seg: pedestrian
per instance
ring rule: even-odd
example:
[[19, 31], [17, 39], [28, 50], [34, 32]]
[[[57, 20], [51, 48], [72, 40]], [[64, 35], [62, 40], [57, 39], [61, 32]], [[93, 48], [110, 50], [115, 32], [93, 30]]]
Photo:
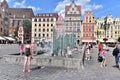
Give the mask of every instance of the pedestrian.
[[106, 48], [103, 48], [101, 51], [101, 55], [103, 59], [101, 63], [101, 67], [106, 67]]
[[112, 54], [115, 58], [115, 63], [116, 63], [114, 67], [117, 67], [118, 69], [118, 58], [117, 58], [119, 51], [117, 48], [117, 44], [113, 50]]
[[86, 52], [85, 51], [86, 55], [86, 58], [84, 59], [89, 60], [91, 59], [90, 52], [90, 44], [88, 42], [86, 45], [86, 50], [85, 48]]
[[99, 53], [100, 53], [103, 47], [101, 42], [99, 42], [98, 45], [98, 49]]
[[120, 70], [120, 42], [119, 42], [117, 47], [118, 51], [117, 57], [119, 70]]
[[69, 44], [67, 47], [67, 52], [66, 57], [67, 57], [71, 58], [72, 56], [72, 52]]
[[35, 54], [35, 44], [33, 42], [31, 45], [32, 50], [32, 54]]
[[25, 48], [25, 52], [24, 63], [24, 67], [23, 72], [26, 72], [26, 66], [28, 63], [28, 72], [31, 72], [31, 64], [32, 52], [30, 41], [27, 41], [27, 42], [24, 48]]
[[22, 43], [19, 48], [20, 54], [21, 55], [25, 54], [24, 53], [24, 45]]

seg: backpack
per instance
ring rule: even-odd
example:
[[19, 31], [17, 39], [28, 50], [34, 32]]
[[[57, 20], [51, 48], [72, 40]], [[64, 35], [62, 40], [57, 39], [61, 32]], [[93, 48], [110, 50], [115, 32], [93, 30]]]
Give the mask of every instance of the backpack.
[[116, 48], [114, 48], [112, 54], [113, 56], [117, 56], [119, 52], [120, 51]]

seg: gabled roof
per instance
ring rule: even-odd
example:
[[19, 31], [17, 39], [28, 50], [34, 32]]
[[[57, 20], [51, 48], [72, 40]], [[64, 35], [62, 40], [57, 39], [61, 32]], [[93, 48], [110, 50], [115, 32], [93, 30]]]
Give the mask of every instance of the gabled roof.
[[34, 15], [32, 8], [10, 8], [8, 9], [10, 17], [11, 18], [15, 18], [13, 17], [18, 18], [32, 18]]
[[68, 12], [72, 4], [76, 5], [74, 6], [78, 8], [76, 9], [79, 11], [81, 11], [81, 6], [79, 5], [77, 5], [73, 2], [68, 6], [69, 5], [65, 6], [65, 12]]

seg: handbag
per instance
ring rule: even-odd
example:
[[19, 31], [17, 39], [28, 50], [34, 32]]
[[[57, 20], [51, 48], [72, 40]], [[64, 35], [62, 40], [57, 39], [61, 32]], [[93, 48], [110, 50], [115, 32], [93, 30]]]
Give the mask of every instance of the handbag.
[[103, 58], [100, 54], [98, 57], [98, 62], [102, 62], [103, 60]]

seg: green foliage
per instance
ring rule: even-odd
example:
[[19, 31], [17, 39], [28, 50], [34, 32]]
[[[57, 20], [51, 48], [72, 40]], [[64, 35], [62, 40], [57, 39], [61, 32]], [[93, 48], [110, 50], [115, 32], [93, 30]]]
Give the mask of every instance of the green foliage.
[[26, 19], [24, 21], [23, 19], [23, 24], [22, 24], [24, 28], [29, 29], [27, 28], [31, 28], [32, 24], [30, 20]]
[[15, 31], [14, 32], [14, 37], [18, 37], [18, 31], [19, 27], [16, 27]]

